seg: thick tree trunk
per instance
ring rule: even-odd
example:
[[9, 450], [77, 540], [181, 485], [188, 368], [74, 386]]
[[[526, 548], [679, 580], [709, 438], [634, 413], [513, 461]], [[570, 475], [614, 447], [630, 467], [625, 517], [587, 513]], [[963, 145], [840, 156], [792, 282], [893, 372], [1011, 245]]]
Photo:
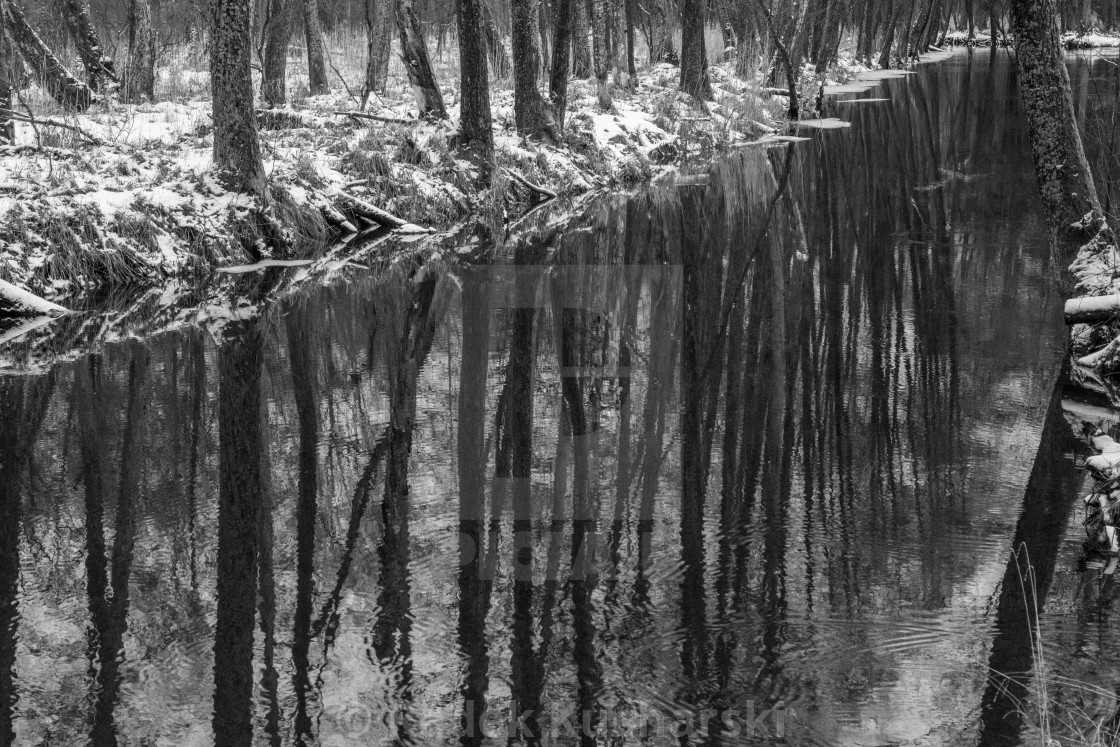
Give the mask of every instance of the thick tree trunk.
[[711, 99], [713, 95], [708, 70], [707, 52], [704, 35], [705, 29], [705, 0], [683, 0], [682, 7], [681, 78], [680, 87], [682, 91], [701, 101]]
[[420, 116], [447, 119], [448, 115], [431, 67], [418, 16], [415, 14], [413, 0], [396, 0], [396, 18], [400, 39], [403, 58]]
[[65, 108], [84, 112], [96, 98], [89, 86], [75, 78], [52, 52], [28, 23], [21, 9], [11, 0], [0, 0], [0, 25], [6, 28], [14, 45], [26, 63], [43, 83], [51, 97]]
[[13, 111], [14, 97], [13, 92], [18, 84], [21, 63], [16, 50], [4, 29], [0, 27], [0, 142], [14, 143], [15, 137], [15, 124], [10, 115], [4, 113]]
[[90, 14], [87, 0], [62, 0], [61, 5], [63, 15], [87, 74], [87, 80], [92, 90], [99, 92], [110, 90], [112, 86], [118, 82], [111, 59], [105, 55]]
[[594, 74], [591, 46], [589, 41], [590, 27], [588, 8], [586, 0], [572, 0], [573, 9], [572, 24], [572, 76], [581, 79], [591, 78]]
[[308, 58], [309, 80], [309, 91], [311, 95], [321, 95], [329, 93], [329, 85], [326, 67], [322, 31], [320, 26], [317, 0], [302, 0], [306, 45]]
[[125, 86], [127, 99], [131, 102], [136, 103], [146, 98], [149, 102], [154, 100], [155, 64], [155, 37], [152, 22], [151, 9], [148, 0], [131, 0], [129, 19], [129, 62]]
[[267, 187], [257, 131], [251, 77], [251, 0], [209, 0], [210, 30], [210, 58], [214, 132], [213, 156], [215, 168], [229, 187], [235, 190], [254, 194], [267, 202]]
[[613, 109], [613, 103], [610, 93], [608, 80], [609, 72], [609, 54], [607, 34], [607, 0], [586, 0], [592, 35], [594, 69], [597, 86], [598, 101], [601, 108], [606, 111]]
[[609, 19], [611, 46], [611, 60], [614, 73], [614, 79], [618, 88], [629, 89], [629, 66], [626, 59], [626, 44], [624, 4], [625, 0], [608, 0]]
[[266, 0], [265, 20], [263, 32], [265, 39], [264, 60], [262, 80], [262, 97], [270, 106], [284, 106], [286, 102], [286, 76], [288, 49], [291, 40], [293, 0]]
[[363, 96], [363, 106], [372, 92], [384, 93], [387, 87], [393, 24], [392, 0], [365, 0], [365, 14], [367, 29], [367, 65]]
[[523, 135], [556, 139], [558, 135], [551, 110], [538, 88], [538, 78], [542, 58], [539, 42], [538, 24], [539, 18], [538, 7], [540, 0], [512, 0], [512, 42], [514, 73], [515, 119], [518, 131]]
[[635, 29], [638, 10], [637, 0], [623, 0], [625, 8], [626, 61], [629, 78], [629, 86], [630, 90], [636, 90], [638, 86], [635, 51], [636, 34]]
[[550, 77], [550, 98], [558, 125], [562, 131], [566, 109], [567, 91], [569, 75], [569, 62], [571, 55], [571, 39], [573, 15], [574, 8], [579, 5], [579, 0], [557, 0], [555, 27], [555, 36]]
[[1019, 73], [1019, 85], [1024, 104], [1039, 188], [1047, 210], [1051, 228], [1063, 233], [1072, 224], [1089, 215], [1088, 230], [1095, 230], [1103, 224], [1101, 208], [1074, 114], [1070, 84], [1056, 23], [1057, 11], [1055, 0], [1011, 0], [1011, 16]]
[[481, 152], [484, 162], [489, 162], [493, 152], [493, 141], [486, 48], [482, 33], [482, 4], [486, 0], [460, 0], [457, 15], [460, 47], [461, 95], [461, 135], [464, 143], [475, 147]]

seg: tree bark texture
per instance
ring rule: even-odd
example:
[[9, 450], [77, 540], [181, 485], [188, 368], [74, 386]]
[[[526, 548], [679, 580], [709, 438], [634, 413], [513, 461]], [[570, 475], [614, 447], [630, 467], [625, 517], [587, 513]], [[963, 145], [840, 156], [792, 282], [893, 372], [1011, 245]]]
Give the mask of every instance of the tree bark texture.
[[493, 150], [493, 140], [486, 47], [482, 33], [482, 4], [486, 0], [460, 0], [457, 17], [460, 44], [461, 110], [461, 134], [464, 143], [477, 147], [488, 162]]
[[61, 4], [63, 15], [87, 74], [87, 80], [92, 90], [100, 92], [110, 89], [118, 80], [114, 70], [112, 61], [106, 56], [91, 18], [88, 3], [84, 0], [62, 0]]
[[586, 79], [594, 76], [591, 47], [589, 40], [590, 28], [587, 0], [572, 0], [573, 10], [572, 21], [572, 76], [581, 79]]
[[[14, 101], [13, 92], [18, 84], [21, 63], [16, 50], [5, 29], [0, 26], [0, 112], [11, 112]], [[15, 124], [10, 115], [0, 114], [0, 142], [14, 143], [15, 135]]]
[[555, 35], [550, 76], [550, 98], [558, 125], [562, 129], [566, 109], [567, 91], [572, 44], [573, 13], [580, 0], [557, 0], [556, 8]]
[[538, 87], [538, 80], [542, 57], [539, 42], [539, 0], [512, 0], [512, 42], [514, 73], [515, 119], [518, 131], [523, 135], [556, 138], [555, 123], [550, 109]]
[[629, 68], [626, 58], [626, 44], [624, 4], [625, 0], [608, 0], [612, 66], [614, 71], [616, 85], [624, 89], [629, 88]]
[[1027, 120], [1039, 189], [1048, 213], [1050, 227], [1063, 233], [1073, 223], [1091, 213], [1091, 228], [1095, 230], [1102, 223], [1101, 208], [1074, 114], [1070, 83], [1056, 23], [1057, 11], [1055, 0], [1011, 0], [1011, 17], [1019, 74], [1019, 84]]
[[127, 97], [130, 102], [137, 103], [145, 98], [149, 101], [154, 100], [155, 66], [155, 36], [152, 21], [151, 7], [148, 0], [131, 0], [129, 18], [129, 62], [125, 88]]
[[396, 19], [401, 43], [402, 55], [420, 115], [441, 119], [449, 118], [431, 67], [418, 16], [415, 12], [413, 0], [396, 0]]
[[28, 66], [41, 81], [50, 95], [64, 108], [80, 111], [86, 110], [96, 98], [90, 87], [73, 76], [47, 46], [29, 24], [20, 8], [11, 0], [0, 0], [0, 24], [6, 28], [12, 42]]
[[601, 108], [606, 111], [613, 109], [613, 102], [610, 94], [608, 82], [609, 70], [609, 54], [607, 32], [607, 0], [586, 0], [592, 38], [594, 70], [597, 83], [598, 102]]
[[270, 106], [284, 106], [286, 102], [286, 77], [288, 49], [291, 40], [292, 26], [292, 10], [295, 0], [266, 0], [264, 31], [265, 43], [262, 82], [262, 97]]
[[326, 69], [322, 30], [320, 24], [317, 0], [302, 0], [309, 75], [309, 91], [311, 95], [321, 95], [329, 93], [329, 83]]
[[236, 190], [255, 194], [267, 201], [267, 187], [257, 131], [251, 77], [251, 0], [209, 0], [210, 40], [210, 58], [214, 132], [213, 158], [215, 167], [222, 175], [228, 186]]
[[672, 64], [679, 64], [679, 58], [674, 46], [673, 33], [675, 26], [675, 15], [669, 6], [669, 0], [654, 0], [652, 14], [652, 33], [653, 41], [650, 48], [650, 62], [655, 63], [666, 62]]
[[365, 7], [368, 46], [366, 76], [363, 94], [363, 104], [373, 92], [384, 93], [387, 87], [392, 38], [393, 22], [392, 0], [366, 0]]
[[683, 0], [682, 5], [681, 79], [681, 90], [699, 100], [711, 99], [713, 94], [710, 81], [705, 40], [705, 0]]

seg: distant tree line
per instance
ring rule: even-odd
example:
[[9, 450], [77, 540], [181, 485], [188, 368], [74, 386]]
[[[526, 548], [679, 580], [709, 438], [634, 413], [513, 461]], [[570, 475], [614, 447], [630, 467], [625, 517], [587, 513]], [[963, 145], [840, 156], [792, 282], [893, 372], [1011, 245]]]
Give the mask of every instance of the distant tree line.
[[[993, 36], [1005, 33], [1008, 0], [451, 0], [345, 0], [209, 0], [208, 6], [159, 0], [0, 0], [0, 110], [12, 110], [12, 91], [32, 74], [62, 106], [80, 111], [104, 95], [118, 95], [132, 102], [154, 98], [155, 65], [165, 47], [187, 41], [209, 46], [216, 129], [220, 134], [234, 109], [248, 119], [239, 126], [254, 128], [250, 68], [261, 70], [261, 97], [268, 106], [286, 105], [289, 49], [298, 40], [307, 52], [310, 94], [325, 94], [331, 87], [323, 39], [333, 28], [365, 29], [368, 52], [362, 102], [387, 86], [391, 44], [395, 37], [421, 117], [448, 118], [444, 100], [430, 60], [429, 49], [456, 40], [460, 60], [461, 142], [488, 154], [492, 147], [489, 83], [492, 77], [512, 78], [517, 130], [527, 136], [554, 139], [562, 133], [570, 78], [595, 78], [600, 107], [612, 109], [612, 89], [635, 89], [638, 58], [680, 66], [680, 89], [700, 102], [712, 96], [708, 57], [721, 54], [744, 72], [761, 69], [793, 90], [806, 62], [821, 71], [837, 60], [842, 41], [853, 43], [856, 57], [888, 66], [938, 45], [950, 28], [989, 29]], [[1061, 23], [1074, 30], [1116, 25], [1118, 0], [1075, 0], [1056, 9]], [[231, 138], [216, 133], [215, 152], [254, 141], [255, 131]], [[67, 69], [65, 58], [79, 57], [84, 74]], [[239, 99], [228, 106], [219, 99], [235, 92]], [[722, 50], [707, 49], [718, 39]]]

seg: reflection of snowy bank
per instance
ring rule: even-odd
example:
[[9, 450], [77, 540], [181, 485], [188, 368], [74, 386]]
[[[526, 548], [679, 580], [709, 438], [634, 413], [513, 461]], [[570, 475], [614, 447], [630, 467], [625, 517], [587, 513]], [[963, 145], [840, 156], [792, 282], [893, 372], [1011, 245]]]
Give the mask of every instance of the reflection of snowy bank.
[[[1115, 48], [1120, 47], [1120, 35], [1113, 33], [1087, 33], [1065, 32], [1061, 38], [1062, 45], [1067, 49], [1075, 50], [1080, 49]], [[965, 46], [988, 47], [992, 46], [992, 35], [979, 31], [970, 32], [961, 30], [955, 30], [947, 33], [943, 41], [945, 45], [954, 46]], [[1015, 40], [1009, 35], [997, 34], [999, 46], [1013, 46]]]

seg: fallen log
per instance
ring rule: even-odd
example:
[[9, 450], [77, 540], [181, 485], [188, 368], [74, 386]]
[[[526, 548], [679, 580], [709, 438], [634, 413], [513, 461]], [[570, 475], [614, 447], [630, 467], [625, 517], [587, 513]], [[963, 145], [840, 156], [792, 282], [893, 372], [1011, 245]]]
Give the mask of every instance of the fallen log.
[[1071, 325], [1079, 323], [1087, 323], [1091, 324], [1107, 321], [1120, 316], [1120, 294], [1109, 294], [1111, 295], [1077, 297], [1067, 300], [1064, 310], [1066, 324]]
[[402, 124], [407, 125], [415, 123], [415, 120], [411, 120], [372, 114], [360, 111], [335, 111], [334, 115], [350, 117], [355, 119], [368, 120], [394, 124]]
[[53, 303], [0, 279], [0, 317], [27, 316], [59, 316], [70, 313], [68, 309]]
[[356, 217], [407, 233], [433, 233], [432, 229], [420, 227], [396, 216], [361, 199], [348, 194], [340, 190], [332, 190], [329, 195], [336, 201], [338, 207], [345, 213], [349, 213], [351, 217]]

